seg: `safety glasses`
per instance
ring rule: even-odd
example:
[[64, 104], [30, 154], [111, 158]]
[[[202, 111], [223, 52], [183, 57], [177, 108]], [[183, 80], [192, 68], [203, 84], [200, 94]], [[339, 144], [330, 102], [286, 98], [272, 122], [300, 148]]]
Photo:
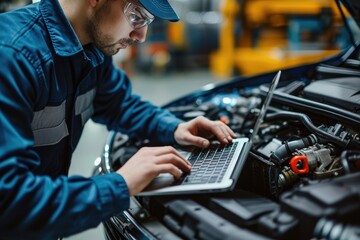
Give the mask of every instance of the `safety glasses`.
[[133, 29], [138, 29], [146, 26], [152, 23], [155, 18], [154, 17], [150, 17], [146, 14], [144, 9], [141, 7], [135, 4], [124, 0], [126, 4], [124, 10], [123, 8], [123, 12], [127, 20]]

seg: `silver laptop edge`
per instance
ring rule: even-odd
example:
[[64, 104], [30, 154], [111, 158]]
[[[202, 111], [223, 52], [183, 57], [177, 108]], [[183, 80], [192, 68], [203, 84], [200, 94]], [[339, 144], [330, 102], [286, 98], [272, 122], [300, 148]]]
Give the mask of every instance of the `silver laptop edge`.
[[269, 88], [268, 92], [261, 109], [259, 113], [258, 118], [254, 126], [251, 136], [250, 140], [253, 142], [255, 137], [257, 136], [260, 126], [263, 123], [265, 115], [273, 96], [273, 94], [277, 86], [281, 75], [281, 71], [278, 71], [278, 72], [272, 81], [272, 82]]

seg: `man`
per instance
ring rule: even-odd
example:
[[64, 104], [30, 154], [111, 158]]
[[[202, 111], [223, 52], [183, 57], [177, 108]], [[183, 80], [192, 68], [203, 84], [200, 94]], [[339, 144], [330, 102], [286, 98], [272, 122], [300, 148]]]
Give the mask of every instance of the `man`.
[[[171, 173], [178, 179], [183, 171], [190, 171], [191, 166], [175, 149], [169, 146], [174, 143], [207, 147], [209, 142], [206, 138], [214, 135], [224, 144], [228, 143], [236, 136], [226, 125], [203, 118], [197, 118], [188, 122], [183, 122], [168, 112], [143, 101], [138, 96], [131, 94], [131, 85], [125, 73], [113, 67], [111, 56], [127, 46], [144, 41], [149, 24], [157, 17], [177, 22], [178, 17], [166, 0], [44, 0], [18, 10], [0, 15], [0, 135], [0, 239], [53, 239], [70, 235], [98, 225], [102, 221], [129, 207], [129, 197], [139, 192], [155, 177], [160, 173]], [[158, 143], [167, 146], [142, 148], [122, 167], [115, 173], [86, 178], [78, 176], [67, 177], [71, 156], [78, 142], [84, 125], [90, 117], [96, 122], [104, 124], [111, 130], [118, 130], [133, 136], [147, 137]]]

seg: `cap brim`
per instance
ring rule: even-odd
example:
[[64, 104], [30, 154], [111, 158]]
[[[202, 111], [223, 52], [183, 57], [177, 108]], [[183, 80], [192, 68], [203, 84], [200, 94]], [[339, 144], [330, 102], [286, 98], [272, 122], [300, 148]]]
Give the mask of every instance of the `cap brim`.
[[179, 17], [178, 16], [167, 0], [139, 0], [139, 1], [146, 10], [156, 17], [167, 20], [175, 22], [175, 21], [179, 21]]

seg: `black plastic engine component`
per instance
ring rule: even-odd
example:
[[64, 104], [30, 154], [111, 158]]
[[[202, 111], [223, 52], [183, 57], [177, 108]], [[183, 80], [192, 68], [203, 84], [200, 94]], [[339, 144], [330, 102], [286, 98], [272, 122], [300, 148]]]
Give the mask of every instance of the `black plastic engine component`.
[[307, 98], [329, 104], [337, 106], [356, 112], [360, 111], [359, 105], [360, 99], [360, 78], [354, 77], [346, 77], [342, 78], [339, 78], [322, 80], [318, 80], [313, 82], [304, 88], [304, 96]]
[[257, 225], [258, 220], [261, 216], [269, 213], [280, 207], [278, 205], [278, 204], [266, 198], [260, 196], [253, 193], [239, 190], [237, 190], [235, 195], [230, 198], [222, 198], [218, 197], [210, 199], [209, 208], [214, 212], [235, 224], [239, 226], [245, 227], [249, 229], [255, 230]]
[[258, 240], [270, 239], [243, 228], [241, 228], [219, 216], [196, 202], [192, 200], [175, 200], [167, 204], [167, 214], [164, 215], [163, 220], [166, 225], [173, 231], [186, 239], [226, 240], [225, 239], [231, 240], [246, 239]]
[[266, 196], [272, 198], [277, 198], [281, 191], [278, 185], [278, 180], [281, 170], [276, 164], [250, 151], [248, 159], [245, 164], [242, 172], [238, 181], [238, 188], [256, 193], [262, 196]]
[[343, 176], [322, 182], [318, 184], [306, 186], [293, 191], [284, 193], [280, 198], [281, 206], [279, 214], [287, 214], [294, 219], [293, 222], [299, 221], [296, 227], [297, 234], [294, 239], [310, 239], [319, 220], [325, 218], [343, 222], [359, 226], [360, 222], [359, 216], [360, 214], [360, 185], [358, 184], [360, 181], [360, 171], [359, 173]]

